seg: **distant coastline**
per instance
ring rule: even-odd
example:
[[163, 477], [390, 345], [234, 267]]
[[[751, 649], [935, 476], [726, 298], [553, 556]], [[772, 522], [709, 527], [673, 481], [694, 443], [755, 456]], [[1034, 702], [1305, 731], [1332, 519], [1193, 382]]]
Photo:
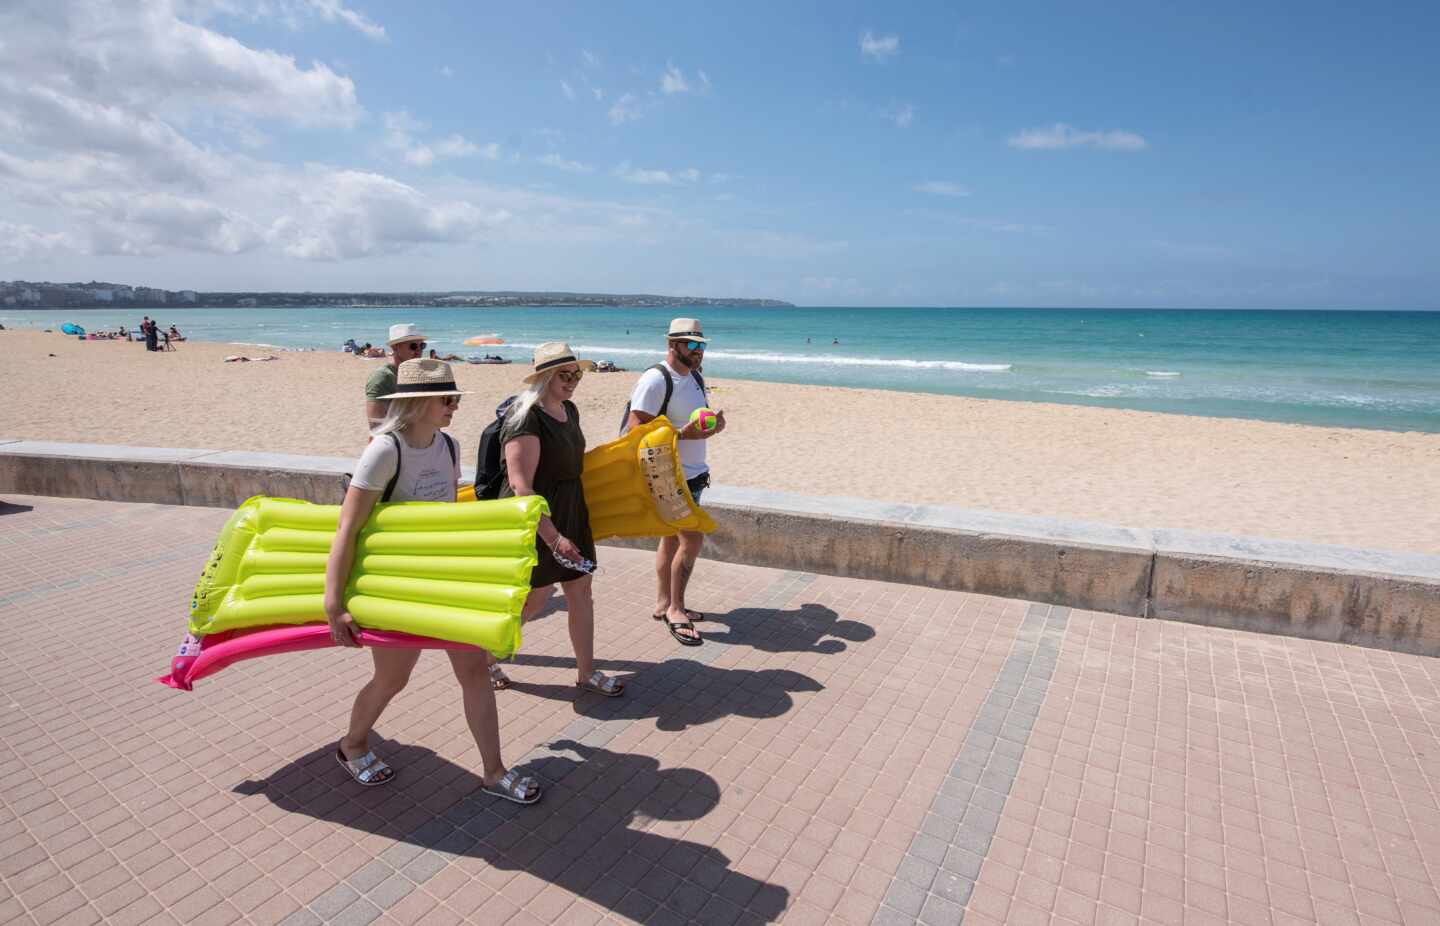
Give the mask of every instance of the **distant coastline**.
[[29, 308], [110, 309], [122, 306], [137, 308], [275, 308], [338, 307], [355, 308], [411, 306], [443, 308], [528, 307], [597, 307], [732, 306], [756, 308], [794, 308], [793, 303], [771, 299], [562, 292], [480, 291], [409, 292], [291, 292], [257, 291], [211, 292], [190, 290], [170, 291], [157, 288], [105, 282], [71, 283], [0, 281], [0, 306]]

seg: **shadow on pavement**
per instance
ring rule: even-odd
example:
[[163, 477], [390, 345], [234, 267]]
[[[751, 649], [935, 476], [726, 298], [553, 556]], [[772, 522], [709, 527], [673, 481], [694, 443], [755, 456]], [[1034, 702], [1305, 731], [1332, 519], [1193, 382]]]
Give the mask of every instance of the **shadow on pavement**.
[[0, 516], [26, 513], [33, 510], [33, 506], [29, 505], [20, 505], [0, 500]]
[[654, 718], [658, 730], [678, 731], [733, 715], [761, 719], [781, 716], [793, 708], [795, 692], [820, 692], [824, 687], [813, 678], [790, 670], [774, 669], [753, 670], [721, 668], [676, 656], [661, 663], [596, 659], [596, 667], [607, 672], [618, 673], [627, 686], [624, 696], [612, 699], [593, 694], [583, 694], [572, 684], [558, 685], [526, 681], [524, 666], [574, 667], [573, 658], [522, 654], [506, 665], [512, 682], [510, 691], [548, 698], [575, 701], [575, 713], [598, 719], [636, 720]]
[[[743, 911], [766, 920], [777, 919], [789, 902], [788, 890], [730, 869], [732, 860], [713, 847], [645, 830], [652, 821], [690, 821], [702, 818], [719, 803], [719, 786], [712, 776], [692, 768], [661, 769], [655, 757], [612, 752], [566, 739], [549, 744], [547, 755], [525, 765], [524, 772], [540, 776], [547, 792], [537, 805], [523, 807], [479, 792], [479, 776], [423, 748], [385, 741], [373, 736], [376, 751], [397, 767], [397, 779], [389, 785], [367, 790], [349, 781], [332, 757], [334, 746], [329, 744], [292, 761], [266, 778], [244, 782], [233, 789], [238, 795], [263, 795], [284, 811], [395, 838], [404, 845], [481, 859], [495, 869], [524, 871], [625, 917], [644, 922], [662, 903], [683, 918], [732, 922]], [[403, 833], [393, 820], [414, 809], [425, 793], [458, 785], [475, 791]], [[445, 866], [444, 858], [390, 848], [380, 857], [420, 884]]]
[[[857, 621], [841, 619], [834, 610], [819, 604], [808, 603], [791, 610], [740, 608], [724, 614], [707, 614], [705, 623], [699, 625], [705, 638], [720, 643], [749, 646], [764, 652], [809, 652], [825, 654], [838, 654], [847, 648], [846, 642], [865, 642], [875, 637], [873, 626]], [[714, 624], [726, 625], [727, 630], [720, 634], [709, 628]]]

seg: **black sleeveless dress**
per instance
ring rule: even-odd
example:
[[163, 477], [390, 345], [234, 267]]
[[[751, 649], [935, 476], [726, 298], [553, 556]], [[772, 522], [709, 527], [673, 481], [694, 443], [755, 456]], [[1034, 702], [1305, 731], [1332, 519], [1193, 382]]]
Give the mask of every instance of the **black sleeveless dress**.
[[[565, 401], [567, 420], [562, 422], [554, 418], [536, 403], [515, 430], [504, 434], [502, 445], [520, 436], [536, 436], [540, 443], [540, 456], [532, 482], [535, 492], [545, 498], [550, 508], [551, 520], [562, 535], [570, 540], [592, 562], [597, 560], [581, 480], [586, 442], [578, 420], [578, 410], [573, 403]], [[536, 588], [580, 578], [585, 574], [564, 567], [554, 559], [548, 546], [537, 536], [538, 565], [532, 570], [531, 587]], [[500, 491], [500, 498], [516, 496], [507, 472]]]

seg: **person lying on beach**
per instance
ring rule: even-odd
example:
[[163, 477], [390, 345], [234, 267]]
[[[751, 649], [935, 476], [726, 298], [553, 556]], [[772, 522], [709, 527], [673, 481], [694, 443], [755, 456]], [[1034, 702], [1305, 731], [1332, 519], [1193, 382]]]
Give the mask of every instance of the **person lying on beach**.
[[[345, 607], [343, 594], [354, 562], [358, 535], [378, 501], [454, 501], [461, 472], [457, 445], [442, 429], [450, 425], [462, 397], [448, 363], [419, 357], [399, 364], [395, 391], [382, 397], [388, 404], [382, 421], [371, 431], [374, 438], [362, 454], [345, 495], [326, 570], [324, 604], [332, 638], [341, 646], [358, 646], [359, 625]], [[483, 791], [521, 804], [535, 803], [542, 796], [539, 781], [506, 768], [502, 759], [498, 715], [488, 672], [490, 657], [485, 651], [446, 651], [461, 689], [464, 714], [481, 755]], [[336, 760], [356, 782], [368, 786], [389, 783], [396, 772], [369, 747], [370, 733], [389, 702], [406, 687], [421, 650], [372, 648], [373, 676], [354, 699], [348, 729], [337, 745]]]
[[[539, 494], [547, 501], [551, 515], [540, 519], [536, 542], [538, 561], [531, 575], [531, 590], [521, 615], [527, 621], [545, 607], [555, 583], [560, 583], [565, 597], [570, 636], [576, 659], [577, 687], [609, 697], [621, 696], [625, 685], [593, 668], [594, 638], [592, 582], [596, 553], [581, 481], [585, 443], [577, 408], [571, 399], [584, 373], [595, 366], [590, 361], [578, 359], [566, 343], [548, 342], [535, 348], [532, 372], [523, 378], [528, 387], [511, 403], [500, 432], [506, 471], [499, 498]], [[509, 688], [510, 680], [493, 660], [490, 668], [492, 684], [497, 689]]]

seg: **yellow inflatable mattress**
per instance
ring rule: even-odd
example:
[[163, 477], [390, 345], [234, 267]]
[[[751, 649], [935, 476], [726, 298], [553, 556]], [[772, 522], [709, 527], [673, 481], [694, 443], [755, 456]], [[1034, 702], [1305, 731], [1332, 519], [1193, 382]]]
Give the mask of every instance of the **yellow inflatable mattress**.
[[[466, 505], [430, 502], [380, 503], [358, 536], [355, 560], [345, 594], [347, 610], [367, 629], [398, 631], [481, 646], [503, 659], [521, 645], [520, 616], [536, 561], [535, 533], [539, 518], [549, 511], [542, 497], [530, 496]], [[257, 496], [242, 504], [223, 527], [192, 598], [189, 629], [196, 636], [243, 628], [323, 622], [324, 571], [339, 518], [339, 506]]]
[[[687, 487], [679, 457], [677, 432], [663, 415], [628, 431], [625, 435], [585, 453], [582, 481], [594, 541], [615, 537], [665, 537], [683, 530], [711, 532], [716, 526], [710, 516], [696, 504]], [[476, 501], [474, 486], [461, 486], [456, 499], [461, 502]]]

